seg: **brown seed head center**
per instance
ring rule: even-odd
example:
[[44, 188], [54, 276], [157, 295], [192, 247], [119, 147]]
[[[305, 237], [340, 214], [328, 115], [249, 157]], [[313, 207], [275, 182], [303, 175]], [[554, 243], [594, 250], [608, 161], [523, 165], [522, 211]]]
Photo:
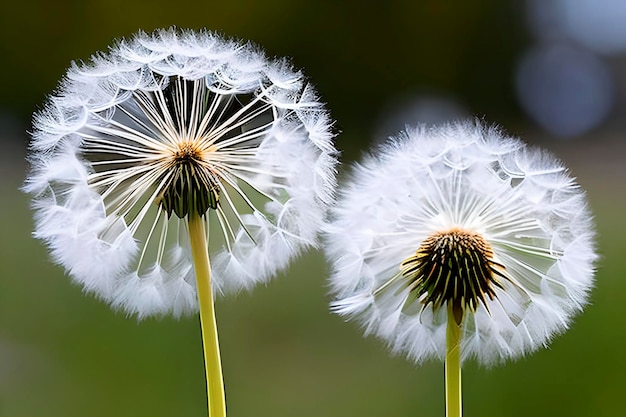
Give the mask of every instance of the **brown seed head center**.
[[196, 143], [190, 142], [183, 142], [178, 144], [178, 148], [174, 151], [173, 158], [175, 163], [188, 163], [194, 161], [199, 161], [203, 160], [203, 152]]
[[448, 231], [435, 233], [424, 240], [415, 255], [405, 260], [401, 265], [402, 275], [407, 279], [409, 289], [425, 306], [432, 304], [434, 309], [439, 309], [444, 304], [451, 305], [456, 322], [460, 324], [465, 310], [475, 311], [480, 302], [487, 308], [487, 298], [492, 300], [496, 297], [495, 288], [502, 288], [501, 278], [506, 279], [503, 265], [493, 261], [493, 251], [489, 243], [478, 233], [455, 228]]
[[205, 159], [206, 152], [198, 143], [190, 142], [181, 142], [172, 154], [172, 158], [167, 173], [168, 179], [163, 188], [159, 202], [162, 209], [166, 211], [169, 217], [173, 212], [178, 218], [183, 218], [193, 212], [202, 216], [210, 209], [217, 209], [219, 201], [220, 185], [219, 175], [212, 169]]

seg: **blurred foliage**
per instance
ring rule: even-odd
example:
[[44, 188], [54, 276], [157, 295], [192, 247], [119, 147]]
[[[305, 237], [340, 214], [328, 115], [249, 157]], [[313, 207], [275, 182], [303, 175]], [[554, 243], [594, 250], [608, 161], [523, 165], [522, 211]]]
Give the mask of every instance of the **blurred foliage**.
[[[55, 86], [72, 59], [85, 59], [121, 36], [161, 27], [206, 28], [262, 44], [270, 55], [291, 56], [296, 67], [304, 68], [337, 120], [338, 145], [347, 161], [366, 148], [385, 104], [409, 92], [441, 92], [458, 98], [471, 111], [514, 131], [529, 131], [515, 104], [511, 86], [512, 68], [525, 39], [518, 3], [493, 0], [457, 1], [243, 1], [64, 1], [25, 0], [4, 2], [0, 7], [0, 75], [3, 82], [0, 99], [2, 153], [0, 159], [0, 417], [205, 416], [205, 388], [198, 318], [149, 320], [140, 323], [116, 313], [91, 296], [84, 296], [49, 259], [43, 246], [29, 236], [32, 226], [27, 197], [18, 191], [25, 172], [24, 145], [29, 116]], [[371, 338], [363, 339], [359, 329], [328, 313], [325, 280], [328, 272], [320, 253], [311, 253], [296, 261], [288, 271], [268, 285], [240, 295], [219, 300], [217, 308], [230, 417], [249, 416], [443, 416], [443, 364], [433, 362], [417, 367], [400, 357], [390, 357], [382, 343]], [[626, 169], [623, 162], [624, 145], [611, 134], [609, 140], [546, 144], [564, 160], [588, 191], [599, 229], [599, 247], [603, 257], [591, 304], [565, 335], [558, 337], [548, 348], [520, 361], [489, 370], [468, 363], [464, 371], [464, 403], [467, 416], [622, 416], [625, 332], [623, 322], [626, 259], [623, 250]]]

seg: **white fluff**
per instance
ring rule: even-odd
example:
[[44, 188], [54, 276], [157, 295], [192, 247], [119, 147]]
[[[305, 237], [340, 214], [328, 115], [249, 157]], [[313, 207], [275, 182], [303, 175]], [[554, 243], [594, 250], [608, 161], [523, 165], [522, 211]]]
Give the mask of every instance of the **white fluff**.
[[552, 337], [567, 328], [573, 315], [583, 308], [593, 283], [595, 254], [593, 225], [583, 192], [558, 161], [544, 152], [528, 148], [519, 140], [504, 136], [498, 129], [485, 127], [478, 123], [464, 122], [439, 127], [410, 129], [377, 150], [361, 164], [356, 166], [332, 213], [332, 220], [328, 227], [326, 251], [332, 263], [331, 290], [335, 296], [334, 311], [361, 324], [367, 332], [384, 339], [393, 351], [404, 353], [416, 362], [445, 356], [446, 308], [433, 311], [432, 305], [408, 309], [405, 305], [409, 290], [400, 284], [381, 293], [374, 292], [397, 274], [402, 261], [412, 256], [430, 234], [457, 227], [479, 233], [492, 245], [495, 261], [504, 265], [506, 272], [521, 288], [505, 281], [504, 290], [496, 289], [497, 298], [488, 302], [489, 313], [481, 303], [475, 313], [466, 312], [463, 324], [462, 358], [474, 357], [481, 363], [490, 364], [523, 355], [547, 344]]
[[[31, 167], [24, 189], [33, 195], [36, 223], [35, 235], [47, 244], [55, 261], [64, 266], [69, 275], [87, 291], [139, 318], [157, 314], [183, 315], [197, 310], [196, 287], [185, 220], [172, 215], [170, 219], [158, 206], [158, 173], [138, 166], [129, 167], [125, 182], [115, 185], [118, 195], [124, 187], [135, 194], [126, 196], [132, 208], [116, 203], [108, 190], [114, 186], [102, 180], [102, 169], [87, 157], [90, 146], [117, 148], [120, 158], [134, 157], [145, 148], [156, 154], [164, 143], [162, 138], [140, 136], [151, 131], [139, 123], [150, 124], [137, 101], [138, 93], [158, 94], [178, 77], [184, 80], [202, 82], [208, 90], [226, 98], [238, 93], [260, 101], [274, 117], [270, 125], [243, 150], [226, 148], [219, 161], [226, 168], [233, 205], [229, 206], [223, 191], [219, 199], [232, 231], [211, 209], [206, 216], [214, 291], [237, 291], [268, 280], [304, 249], [317, 244], [317, 237], [335, 186], [336, 152], [332, 144], [331, 120], [311, 87], [300, 72], [294, 71], [286, 61], [269, 61], [256, 46], [223, 38], [210, 32], [179, 31], [173, 28], [148, 34], [142, 32], [113, 46], [108, 53], [99, 53], [86, 63], [73, 64], [56, 92], [35, 116], [30, 155]], [[240, 196], [234, 186], [244, 193], [252, 189], [254, 195]], [[141, 122], [131, 122], [132, 114]]]

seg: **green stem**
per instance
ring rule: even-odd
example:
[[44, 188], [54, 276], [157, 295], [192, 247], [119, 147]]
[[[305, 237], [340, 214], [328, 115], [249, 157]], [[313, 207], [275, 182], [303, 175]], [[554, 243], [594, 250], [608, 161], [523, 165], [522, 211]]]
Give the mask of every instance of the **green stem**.
[[452, 305], [448, 305], [448, 313], [446, 337], [445, 381], [446, 391], [446, 417], [462, 417], [462, 405], [461, 362], [461, 324], [456, 321]]
[[204, 219], [199, 214], [189, 213], [188, 222], [192, 255], [196, 276], [202, 336], [204, 353], [209, 413], [209, 417], [226, 417], [226, 405], [217, 329], [213, 296], [211, 286], [210, 267]]

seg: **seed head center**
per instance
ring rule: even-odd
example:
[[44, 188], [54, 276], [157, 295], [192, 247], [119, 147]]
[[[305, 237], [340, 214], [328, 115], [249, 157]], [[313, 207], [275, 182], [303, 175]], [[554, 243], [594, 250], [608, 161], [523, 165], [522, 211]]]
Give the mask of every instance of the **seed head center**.
[[444, 232], [438, 232], [425, 239], [415, 255], [405, 260], [401, 265], [401, 273], [407, 280], [409, 289], [425, 306], [432, 303], [434, 309], [439, 309], [444, 304], [451, 304], [456, 322], [460, 324], [466, 310], [475, 311], [480, 302], [487, 308], [487, 298], [493, 300], [496, 296], [495, 288], [502, 288], [501, 279], [506, 279], [503, 266], [493, 260], [493, 251], [489, 243], [478, 233], [455, 228]]
[[210, 209], [217, 209], [219, 200], [220, 184], [219, 175], [211, 167], [205, 157], [206, 151], [195, 142], [181, 142], [172, 153], [171, 160], [167, 171], [168, 179], [163, 188], [159, 202], [161, 208], [167, 212], [170, 217], [173, 211], [179, 218], [183, 218], [192, 212], [203, 215]]
[[173, 158], [175, 163], [179, 164], [184, 163], [194, 163], [194, 161], [203, 161], [203, 154], [202, 149], [200, 149], [198, 145], [192, 142], [183, 142], [178, 144], [178, 148], [174, 152]]

